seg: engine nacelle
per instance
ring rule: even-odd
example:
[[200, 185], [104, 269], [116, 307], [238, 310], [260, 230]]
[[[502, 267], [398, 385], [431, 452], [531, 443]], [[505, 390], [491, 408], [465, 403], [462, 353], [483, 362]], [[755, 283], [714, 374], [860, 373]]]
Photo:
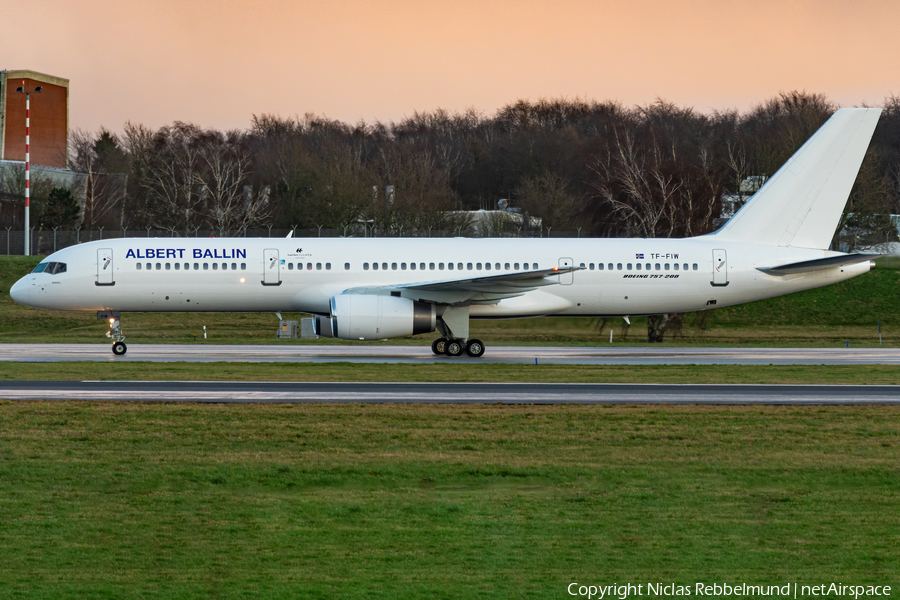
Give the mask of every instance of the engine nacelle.
[[[331, 336], [347, 340], [376, 340], [434, 332], [436, 327], [436, 314], [434, 304], [414, 301], [409, 299], [391, 296], [377, 295], [344, 294], [331, 298]], [[326, 326], [322, 322], [320, 329], [325, 330]]]

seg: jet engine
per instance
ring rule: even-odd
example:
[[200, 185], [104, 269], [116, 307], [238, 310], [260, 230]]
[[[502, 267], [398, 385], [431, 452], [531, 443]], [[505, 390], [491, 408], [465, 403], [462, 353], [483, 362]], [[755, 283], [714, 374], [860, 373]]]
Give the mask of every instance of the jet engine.
[[330, 301], [331, 309], [331, 317], [317, 317], [315, 321], [315, 334], [325, 337], [334, 337], [347, 340], [375, 340], [407, 336], [436, 331], [436, 312], [433, 304], [393, 296], [377, 295], [346, 294], [332, 297]]

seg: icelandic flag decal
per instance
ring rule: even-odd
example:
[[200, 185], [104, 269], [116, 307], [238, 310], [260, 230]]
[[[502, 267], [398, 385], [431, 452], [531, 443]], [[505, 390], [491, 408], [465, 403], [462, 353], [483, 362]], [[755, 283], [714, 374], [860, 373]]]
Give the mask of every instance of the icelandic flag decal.
[[640, 253], [636, 254], [636, 259], [644, 259], [644, 255], [643, 253]]

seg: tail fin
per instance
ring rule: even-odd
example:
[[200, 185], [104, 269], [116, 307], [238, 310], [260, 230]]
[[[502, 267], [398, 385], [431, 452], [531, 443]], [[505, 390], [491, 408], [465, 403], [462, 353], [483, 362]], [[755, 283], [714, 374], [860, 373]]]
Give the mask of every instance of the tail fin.
[[765, 184], [723, 227], [712, 235], [719, 239], [798, 248], [827, 249], [830, 244], [882, 110], [846, 108], [837, 111]]

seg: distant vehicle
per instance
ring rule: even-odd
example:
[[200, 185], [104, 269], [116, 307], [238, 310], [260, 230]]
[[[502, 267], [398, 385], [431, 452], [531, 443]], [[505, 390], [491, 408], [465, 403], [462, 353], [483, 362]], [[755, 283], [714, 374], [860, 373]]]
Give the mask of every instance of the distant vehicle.
[[874, 255], [827, 251], [880, 114], [880, 109], [840, 109], [718, 232], [688, 239], [267, 239], [225, 238], [201, 239], [119, 239], [86, 243], [55, 252], [11, 288], [11, 297], [21, 304], [44, 309], [94, 311], [110, 322], [114, 354], [126, 353], [119, 317], [124, 312], [292, 311], [315, 314], [314, 328], [317, 335], [351, 340], [375, 340], [440, 331], [431, 348], [436, 354], [482, 356], [486, 345], [468, 336], [470, 318], [517, 318], [549, 315], [623, 317], [690, 311], [738, 304], [831, 284], [868, 272]]

